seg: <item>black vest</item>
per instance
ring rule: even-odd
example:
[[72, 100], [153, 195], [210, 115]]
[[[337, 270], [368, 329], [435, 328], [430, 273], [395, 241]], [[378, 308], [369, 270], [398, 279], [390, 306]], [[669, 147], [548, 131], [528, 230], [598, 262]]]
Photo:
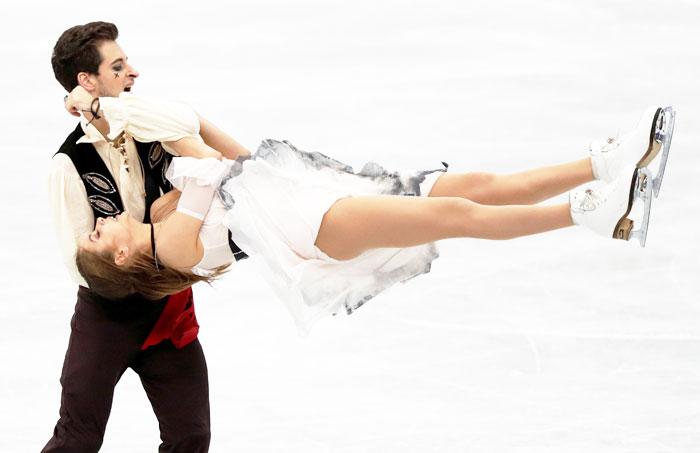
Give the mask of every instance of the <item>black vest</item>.
[[[89, 202], [94, 214], [94, 218], [117, 215], [124, 211], [120, 195], [113, 177], [92, 144], [88, 143], [75, 144], [77, 140], [85, 134], [79, 124], [76, 128], [66, 139], [57, 153], [64, 153], [71, 159], [84, 184]], [[150, 209], [152, 204], [161, 194], [171, 190], [172, 186], [165, 176], [167, 168], [172, 156], [164, 150], [159, 142], [143, 143], [135, 141], [139, 157], [139, 162], [130, 165], [141, 165], [143, 171], [145, 195], [145, 212], [143, 222], [150, 223]]]

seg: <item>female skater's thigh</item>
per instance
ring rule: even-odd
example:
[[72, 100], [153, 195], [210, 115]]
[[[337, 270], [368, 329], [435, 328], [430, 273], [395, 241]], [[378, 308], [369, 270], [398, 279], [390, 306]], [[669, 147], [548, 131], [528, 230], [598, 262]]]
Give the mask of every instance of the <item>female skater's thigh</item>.
[[449, 197], [437, 198], [401, 196], [363, 196], [346, 198], [337, 201], [324, 215], [315, 245], [330, 257], [343, 260], [352, 258], [369, 249], [387, 247], [408, 247], [426, 243], [441, 239], [460, 236], [464, 228], [462, 224], [466, 214], [472, 203], [467, 200]]

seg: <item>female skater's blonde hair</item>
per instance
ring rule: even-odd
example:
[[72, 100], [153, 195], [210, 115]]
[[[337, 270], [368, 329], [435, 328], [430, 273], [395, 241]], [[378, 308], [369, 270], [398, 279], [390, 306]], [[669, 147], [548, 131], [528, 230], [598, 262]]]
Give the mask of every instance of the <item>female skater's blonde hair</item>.
[[157, 268], [151, 254], [143, 253], [133, 257], [128, 264], [118, 266], [114, 261], [113, 253], [109, 251], [100, 253], [87, 251], [83, 248], [79, 248], [76, 255], [76, 263], [78, 270], [85, 280], [92, 291], [108, 299], [122, 299], [135, 294], [140, 294], [148, 299], [155, 300], [177, 293], [201, 281], [210, 283], [228, 270], [228, 265], [216, 268], [211, 276], [202, 276], [189, 272], [185, 272], [170, 268], [159, 263]]

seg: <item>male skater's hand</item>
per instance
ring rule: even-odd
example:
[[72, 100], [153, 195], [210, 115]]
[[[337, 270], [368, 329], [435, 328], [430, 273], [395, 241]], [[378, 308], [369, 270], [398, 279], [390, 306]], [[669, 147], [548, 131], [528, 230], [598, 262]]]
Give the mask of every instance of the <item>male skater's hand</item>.
[[85, 90], [82, 86], [78, 85], [64, 98], [66, 110], [72, 115], [77, 117], [81, 116], [81, 112], [90, 112], [90, 104], [92, 103], [93, 99], [92, 95]]

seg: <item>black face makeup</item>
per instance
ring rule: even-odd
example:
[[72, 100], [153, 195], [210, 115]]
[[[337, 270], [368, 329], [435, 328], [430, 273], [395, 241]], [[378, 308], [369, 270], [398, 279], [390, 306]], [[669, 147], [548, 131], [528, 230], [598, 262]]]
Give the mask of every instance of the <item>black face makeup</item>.
[[121, 58], [120, 58], [114, 62], [111, 67], [111, 69], [115, 79], [116, 79], [124, 75], [125, 70], [125, 66]]

